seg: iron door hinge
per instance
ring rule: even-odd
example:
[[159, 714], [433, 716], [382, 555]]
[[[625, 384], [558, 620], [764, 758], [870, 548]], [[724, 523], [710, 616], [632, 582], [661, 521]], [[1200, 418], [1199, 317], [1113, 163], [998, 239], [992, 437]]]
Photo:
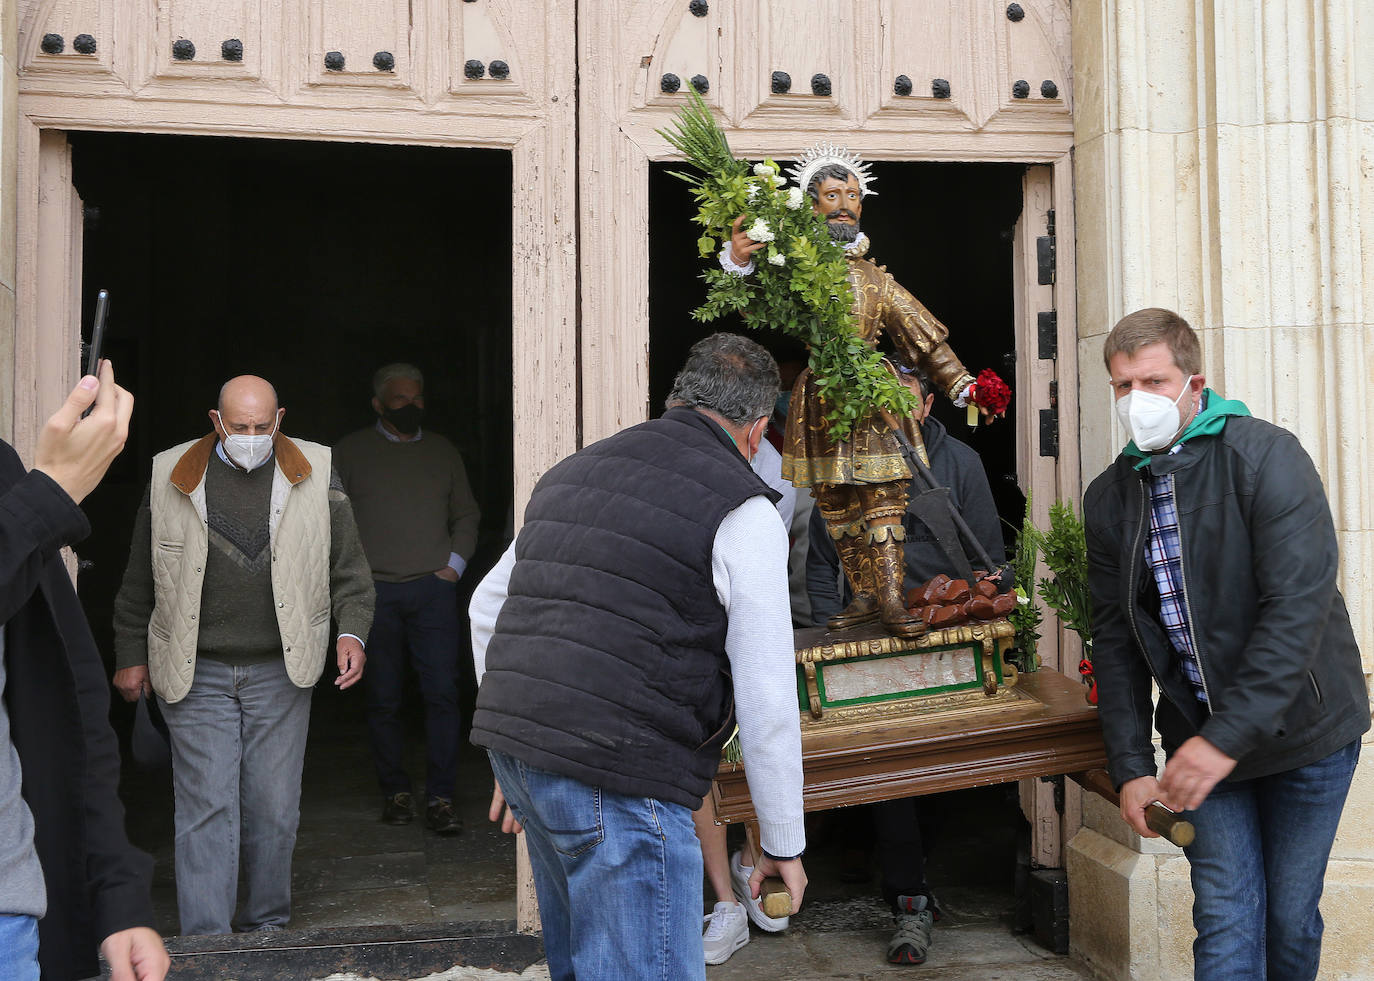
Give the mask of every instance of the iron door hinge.
[[1039, 410], [1040, 446], [1039, 452], [1041, 457], [1051, 457], [1057, 459], [1059, 455], [1059, 425], [1057, 411], [1057, 381], [1051, 381], [1049, 386], [1050, 400], [1050, 408]]
[[1042, 312], [1037, 313], [1038, 353], [1039, 360], [1057, 360], [1057, 314], [1054, 310]]
[[1056, 250], [1055, 217], [1054, 210], [1050, 209], [1047, 213], [1047, 234], [1037, 238], [1037, 261], [1038, 285], [1053, 285], [1055, 281], [1056, 265]]

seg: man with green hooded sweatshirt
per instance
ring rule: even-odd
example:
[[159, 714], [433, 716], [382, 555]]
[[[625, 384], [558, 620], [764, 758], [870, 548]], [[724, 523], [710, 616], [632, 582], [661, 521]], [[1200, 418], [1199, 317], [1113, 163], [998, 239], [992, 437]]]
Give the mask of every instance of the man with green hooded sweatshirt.
[[[1317, 973], [1323, 923], [1318, 909], [1325, 869], [1370, 715], [1360, 656], [1337, 580], [1338, 558], [1334, 524], [1320, 478], [1295, 436], [1206, 389], [1197, 335], [1180, 316], [1164, 309], [1144, 309], [1126, 316], [1113, 328], [1103, 347], [1117, 414], [1132, 440], [1085, 494], [1084, 511], [1093, 603], [1094, 662], [1103, 732], [1123, 817], [1141, 836], [1156, 837], [1144, 823], [1144, 809], [1154, 800], [1190, 815], [1198, 836], [1187, 852], [1194, 892], [1195, 978], [1311, 980]], [[1152, 735], [1152, 680], [1161, 690], [1154, 718], [1168, 760], [1157, 780]]]

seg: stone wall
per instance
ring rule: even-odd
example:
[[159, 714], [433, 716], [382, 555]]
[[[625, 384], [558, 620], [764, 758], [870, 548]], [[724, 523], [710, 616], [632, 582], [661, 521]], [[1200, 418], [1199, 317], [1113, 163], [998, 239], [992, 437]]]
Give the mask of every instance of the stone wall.
[[[1374, 420], [1374, 85], [1359, 73], [1359, 53], [1374, 50], [1374, 9], [1359, 0], [1258, 0], [1250, 4], [1086, 0], [1074, 4], [1075, 152], [1082, 461], [1085, 485], [1127, 440], [1113, 418], [1100, 353], [1104, 335], [1124, 313], [1149, 305], [1175, 308], [1201, 332], [1208, 385], [1297, 434], [1323, 474], [1342, 550], [1342, 585], [1369, 670], [1374, 649], [1374, 451], [1369, 436]], [[1182, 855], [1138, 840], [1101, 801], [1085, 808], [1086, 825], [1069, 847], [1074, 949], [1104, 976], [1115, 978], [1190, 978], [1190, 891]], [[1330, 864], [1322, 910], [1327, 924], [1322, 977], [1374, 977], [1362, 954], [1374, 923], [1374, 766], [1367, 746]]]
[[16, 137], [18, 73], [17, 44], [17, 10], [13, 0], [0, 0], [0, 438], [11, 439], [13, 430], [15, 293], [16, 275], [17, 142]]

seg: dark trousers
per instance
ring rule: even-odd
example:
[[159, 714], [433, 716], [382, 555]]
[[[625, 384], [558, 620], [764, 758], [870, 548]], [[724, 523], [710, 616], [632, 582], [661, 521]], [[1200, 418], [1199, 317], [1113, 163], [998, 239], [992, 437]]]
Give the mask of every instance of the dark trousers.
[[461, 725], [458, 652], [460, 633], [455, 584], [430, 575], [405, 583], [376, 582], [376, 610], [366, 649], [367, 661], [363, 679], [366, 691], [369, 738], [380, 786], [386, 797], [413, 789], [403, 763], [403, 722], [401, 716], [407, 652], [416, 672], [424, 704], [427, 755], [426, 797], [453, 799]]
[[881, 878], [882, 897], [893, 910], [898, 909], [898, 896], [930, 895], [925, 875], [925, 850], [917, 797], [879, 802], [872, 806], [876, 850]]

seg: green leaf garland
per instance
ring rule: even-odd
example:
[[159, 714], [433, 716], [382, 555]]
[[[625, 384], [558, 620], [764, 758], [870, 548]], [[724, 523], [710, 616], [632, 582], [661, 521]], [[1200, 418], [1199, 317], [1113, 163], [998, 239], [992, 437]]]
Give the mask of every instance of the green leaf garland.
[[837, 442], [847, 440], [858, 422], [883, 409], [903, 418], [915, 409], [915, 397], [882, 365], [882, 354], [862, 340], [851, 315], [853, 299], [844, 249], [831, 239], [824, 219], [814, 211], [804, 188], [789, 188], [777, 164], [770, 159], [753, 167], [733, 156], [726, 137], [697, 91], [688, 89], [689, 104], [681, 109], [670, 130], [658, 131], [697, 172], [671, 172], [690, 186], [699, 210], [694, 219], [705, 231], [696, 244], [703, 259], [730, 242], [734, 220], [744, 214], [744, 228], [757, 230], [751, 237], [768, 245], [754, 254], [755, 272], [742, 277], [711, 267], [702, 275], [708, 289], [704, 303], [692, 315], [704, 323], [737, 312], [750, 328], [778, 330], [807, 344], [811, 371], [823, 406], [830, 437]]

